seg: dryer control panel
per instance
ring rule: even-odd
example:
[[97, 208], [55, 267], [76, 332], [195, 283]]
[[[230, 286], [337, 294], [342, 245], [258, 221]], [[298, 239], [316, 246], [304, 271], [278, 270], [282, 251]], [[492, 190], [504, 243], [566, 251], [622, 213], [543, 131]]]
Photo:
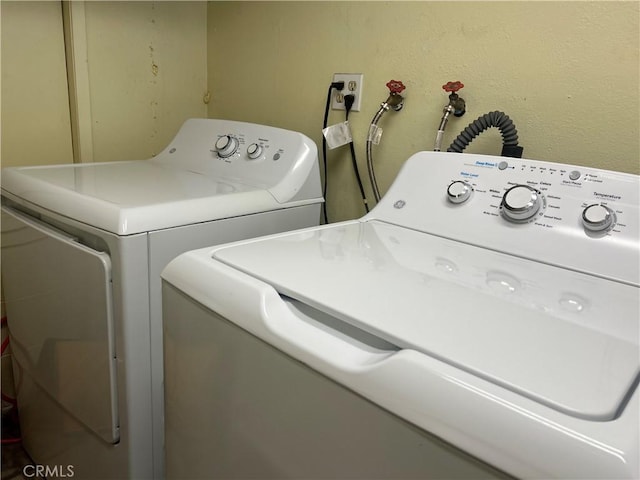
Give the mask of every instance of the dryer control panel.
[[[311, 174], [315, 175], [317, 168], [317, 147], [313, 141], [301, 133], [270, 126], [235, 121], [215, 119], [188, 119], [170, 144], [151, 161], [201, 174], [208, 177], [242, 183], [253, 187], [268, 189], [279, 202], [287, 201], [294, 197]], [[319, 195], [319, 182], [314, 187], [314, 195]]]
[[366, 218], [374, 218], [467, 243], [636, 285], [640, 284], [640, 181], [637, 175], [534, 160], [441, 152], [418, 152], [406, 162], [389, 191], [376, 208]]

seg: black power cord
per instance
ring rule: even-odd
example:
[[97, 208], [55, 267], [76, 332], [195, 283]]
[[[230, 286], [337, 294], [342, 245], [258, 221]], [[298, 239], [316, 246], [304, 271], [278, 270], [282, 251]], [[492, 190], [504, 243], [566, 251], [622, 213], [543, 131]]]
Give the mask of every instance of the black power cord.
[[[326, 205], [327, 201], [328, 180], [327, 171], [327, 146], [325, 138], [323, 134], [322, 139], [323, 171], [324, 173], [323, 199], [324, 197], [323, 209], [324, 224], [329, 224]], [[328, 118], [331, 100], [331, 97], [333, 89], [340, 91], [344, 90], [344, 81], [340, 81], [336, 82], [332, 82], [328, 90], [327, 96], [322, 130], [328, 127]]]
[[[365, 193], [361, 178], [358, 167], [355, 150], [353, 139], [349, 144], [353, 167], [354, 171], [361, 195], [364, 206], [367, 213], [369, 212], [368, 202]], [[351, 94], [344, 95], [345, 111], [346, 111], [345, 120], [348, 121], [349, 114], [355, 100], [355, 95]]]

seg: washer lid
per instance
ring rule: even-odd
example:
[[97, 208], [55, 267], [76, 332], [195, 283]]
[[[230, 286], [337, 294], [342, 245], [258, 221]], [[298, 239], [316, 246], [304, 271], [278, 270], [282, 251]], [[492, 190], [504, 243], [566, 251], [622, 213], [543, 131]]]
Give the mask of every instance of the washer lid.
[[282, 207], [267, 190], [240, 183], [174, 168], [149, 160], [50, 166], [5, 168], [2, 172], [2, 193], [17, 201], [25, 201], [62, 215], [120, 235], [126, 235], [269, 210]]
[[414, 349], [569, 415], [599, 421], [615, 418], [633, 389], [639, 373], [639, 292], [638, 288], [456, 242], [376, 221], [356, 222], [310, 230], [227, 246], [214, 250], [214, 258], [269, 283], [281, 294], [294, 298], [405, 349]]

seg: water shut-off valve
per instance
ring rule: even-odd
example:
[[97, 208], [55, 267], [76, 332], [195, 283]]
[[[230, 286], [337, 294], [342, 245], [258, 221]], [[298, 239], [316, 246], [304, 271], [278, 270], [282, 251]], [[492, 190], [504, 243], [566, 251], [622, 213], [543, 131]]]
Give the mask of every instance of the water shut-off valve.
[[445, 111], [450, 108], [454, 115], [454, 116], [459, 117], [463, 116], [466, 111], [466, 105], [465, 100], [458, 96], [457, 92], [463, 88], [464, 84], [458, 80], [453, 82], [448, 82], [444, 85], [442, 87], [445, 91], [450, 93], [449, 98], [449, 104], [445, 107]]
[[434, 149], [436, 151], [440, 151], [445, 129], [449, 116], [453, 113], [454, 116], [459, 117], [463, 116], [466, 111], [466, 101], [456, 93], [463, 88], [464, 84], [459, 81], [450, 81], [441, 87], [447, 92], [449, 92], [449, 103], [445, 106], [437, 134]]
[[406, 88], [402, 82], [397, 80], [391, 80], [385, 84], [389, 88], [390, 94], [386, 101], [382, 103], [383, 109], [389, 107], [396, 111], [401, 110], [403, 106], [404, 98], [400, 93]]

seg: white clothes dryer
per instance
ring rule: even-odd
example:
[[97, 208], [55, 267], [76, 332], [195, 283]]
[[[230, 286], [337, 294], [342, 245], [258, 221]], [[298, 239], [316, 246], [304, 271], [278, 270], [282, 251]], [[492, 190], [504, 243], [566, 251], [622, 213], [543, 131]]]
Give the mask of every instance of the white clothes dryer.
[[171, 259], [184, 251], [213, 244], [318, 225], [322, 200], [315, 143], [300, 133], [256, 124], [212, 119], [190, 119], [183, 126], [166, 149], [151, 160], [2, 169], [2, 275], [14, 365], [23, 445], [37, 464], [70, 466], [77, 478], [163, 478], [163, 398], [161, 292], [160, 272]]
[[640, 270], [640, 183], [635, 175], [533, 160], [438, 152], [420, 152], [407, 161], [384, 199], [362, 219], [192, 251], [176, 257], [162, 272], [165, 338], [167, 478], [476, 478], [639, 479]]

